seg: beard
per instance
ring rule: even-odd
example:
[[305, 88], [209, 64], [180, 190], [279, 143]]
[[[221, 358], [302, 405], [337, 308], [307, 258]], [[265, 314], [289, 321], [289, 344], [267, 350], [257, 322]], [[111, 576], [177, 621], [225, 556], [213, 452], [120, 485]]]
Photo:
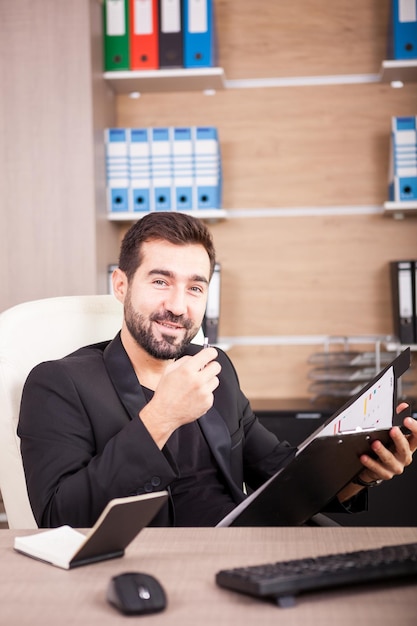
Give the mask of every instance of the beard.
[[[161, 313], [154, 313], [148, 318], [134, 310], [130, 298], [130, 294], [127, 294], [124, 306], [124, 314], [126, 325], [131, 335], [139, 346], [143, 348], [149, 355], [156, 359], [163, 360], [167, 360], [179, 358], [183, 353], [185, 348], [191, 341], [198, 331], [191, 320], [182, 316], [175, 316], [169, 311], [165, 311]], [[177, 338], [168, 334], [166, 335], [162, 334], [162, 339], [157, 339], [152, 332], [152, 322], [180, 324], [186, 331], [184, 336], [180, 343], [175, 343]]]

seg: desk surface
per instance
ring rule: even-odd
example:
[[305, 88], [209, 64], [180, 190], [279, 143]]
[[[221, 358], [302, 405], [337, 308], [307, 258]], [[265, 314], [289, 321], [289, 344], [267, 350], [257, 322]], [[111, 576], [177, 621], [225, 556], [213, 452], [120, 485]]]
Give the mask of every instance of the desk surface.
[[[229, 626], [234, 623], [244, 626], [259, 623], [263, 625], [344, 626], [363, 626], [376, 623], [380, 626], [415, 626], [417, 622], [417, 583], [407, 585], [332, 591], [305, 595], [299, 598], [295, 607], [286, 609], [217, 587], [214, 578], [217, 571], [224, 568], [340, 551], [347, 551], [389, 544], [417, 541], [417, 528], [302, 528], [145, 529], [128, 548], [124, 557], [66, 571], [16, 553], [12, 548], [14, 535], [29, 534], [24, 531], [0, 530], [0, 623], [6, 625], [88, 624], [88, 626], [124, 625], [140, 619], [142, 624], [186, 626], [206, 625]], [[140, 618], [126, 618], [105, 602], [105, 593], [109, 579], [119, 573], [133, 570], [153, 574], [163, 583], [168, 597], [168, 608], [162, 613]]]

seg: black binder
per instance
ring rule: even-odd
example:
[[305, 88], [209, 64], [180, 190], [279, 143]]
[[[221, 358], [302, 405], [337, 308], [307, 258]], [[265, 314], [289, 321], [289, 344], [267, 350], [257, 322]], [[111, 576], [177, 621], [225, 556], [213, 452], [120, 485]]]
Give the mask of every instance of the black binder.
[[390, 266], [392, 301], [393, 322], [394, 332], [401, 344], [414, 344], [417, 340], [415, 333], [416, 319], [416, 294], [415, 271], [415, 261], [411, 260], [402, 260], [400, 261], [391, 261]]
[[[360, 455], [372, 453], [370, 443], [377, 439], [389, 447], [391, 440], [389, 436], [390, 427], [337, 432], [339, 423], [349, 414], [349, 409], [367, 400], [369, 394], [377, 394], [382, 381], [389, 380], [391, 400], [389, 410], [392, 416], [392, 425], [399, 425], [399, 418], [396, 414], [397, 396], [397, 380], [410, 366], [410, 349], [407, 348], [389, 364], [355, 396], [338, 410], [299, 446], [299, 451], [286, 465], [221, 521], [217, 526], [295, 526], [303, 524], [320, 511], [364, 468], [359, 459]], [[335, 434], [322, 436], [322, 433], [328, 433], [330, 427], [336, 430]]]
[[213, 274], [209, 285], [206, 309], [202, 325], [203, 327], [204, 334], [208, 339], [209, 344], [216, 344], [218, 340], [218, 332], [220, 313], [221, 280], [221, 266], [219, 262], [216, 262], [214, 268]]
[[159, 31], [158, 35], [159, 47], [159, 66], [161, 69], [166, 68], [178, 68], [183, 67], [183, 25], [182, 0], [158, 0], [159, 20]]

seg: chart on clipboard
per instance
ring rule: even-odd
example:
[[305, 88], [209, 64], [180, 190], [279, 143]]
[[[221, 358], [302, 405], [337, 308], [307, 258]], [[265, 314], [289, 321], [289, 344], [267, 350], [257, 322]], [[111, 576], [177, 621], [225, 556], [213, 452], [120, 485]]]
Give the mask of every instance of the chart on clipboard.
[[386, 428], [392, 427], [392, 409], [394, 397], [395, 385], [395, 380], [393, 367], [390, 367], [376, 382], [321, 430], [320, 437]]

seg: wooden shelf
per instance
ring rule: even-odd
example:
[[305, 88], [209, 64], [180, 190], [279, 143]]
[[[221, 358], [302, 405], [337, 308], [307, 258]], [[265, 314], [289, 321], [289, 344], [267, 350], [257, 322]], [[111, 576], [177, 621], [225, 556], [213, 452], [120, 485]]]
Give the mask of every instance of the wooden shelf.
[[[203, 220], [214, 221], [227, 218], [227, 211], [220, 209], [199, 209], [201, 210], [187, 211], [182, 211], [180, 212]], [[147, 215], [147, 212], [108, 212], [108, 220], [118, 222], [132, 222], [137, 221], [146, 215]]]
[[417, 200], [412, 201], [392, 202], [392, 201], [384, 203], [384, 213], [387, 215], [393, 215], [394, 217], [401, 218], [407, 215], [413, 215], [417, 214]]
[[390, 83], [397, 81], [405, 83], [417, 82], [417, 59], [413, 60], [383, 60], [381, 67], [380, 74], [365, 75], [296, 77], [286, 77], [239, 80], [227, 80], [224, 73], [224, 69], [220, 67], [206, 68], [185, 68], [150, 70], [146, 71], [116, 71], [104, 73], [104, 78], [116, 94], [130, 94], [199, 91], [215, 91], [234, 88], [271, 87], [303, 85], [354, 84], [381, 82]]
[[221, 90], [225, 88], [224, 81], [224, 68], [216, 67], [200, 68], [186, 69], [182, 68], [174, 69], [165, 69], [141, 71], [123, 71], [105, 72], [104, 77], [116, 94], [133, 94], [151, 92], [176, 92]]
[[392, 83], [398, 81], [402, 82], [402, 83], [417, 82], [417, 59], [410, 60], [385, 60], [382, 62], [381, 73], [381, 82], [388, 83]]
[[394, 342], [388, 342], [385, 347], [388, 352], [399, 352], [409, 347], [411, 352], [416, 352], [417, 350], [417, 345], [415, 344], [402, 344], [397, 340], [392, 341]]

